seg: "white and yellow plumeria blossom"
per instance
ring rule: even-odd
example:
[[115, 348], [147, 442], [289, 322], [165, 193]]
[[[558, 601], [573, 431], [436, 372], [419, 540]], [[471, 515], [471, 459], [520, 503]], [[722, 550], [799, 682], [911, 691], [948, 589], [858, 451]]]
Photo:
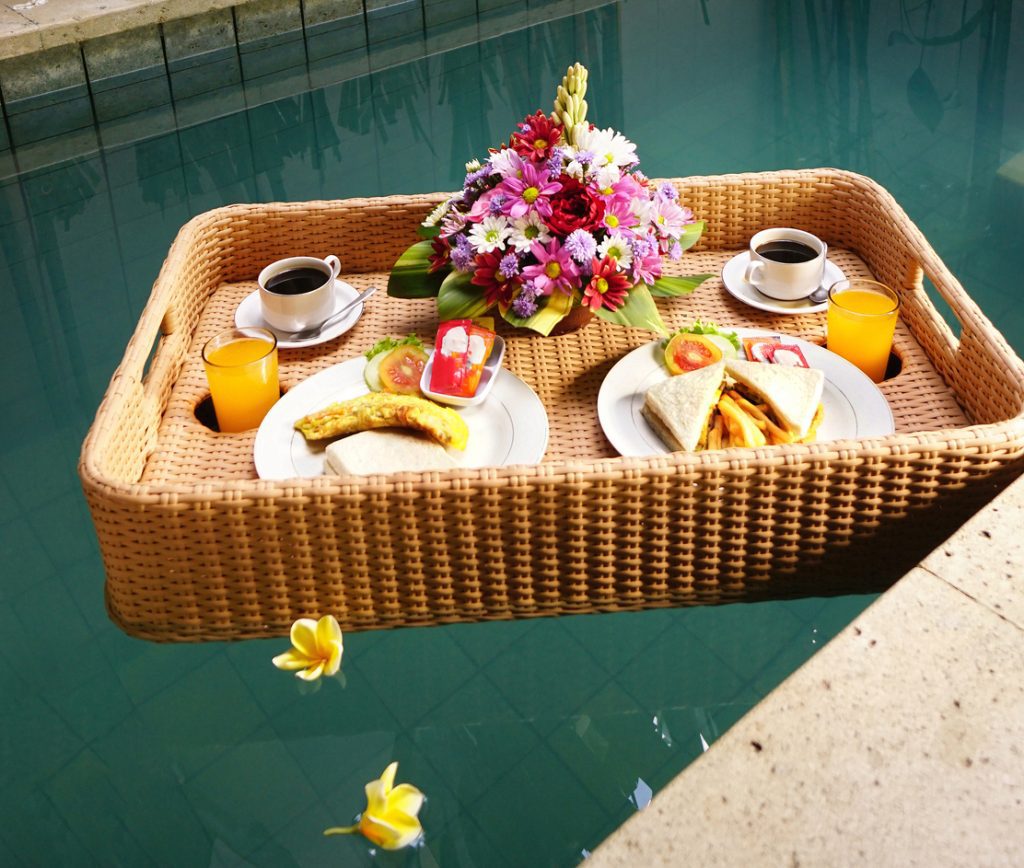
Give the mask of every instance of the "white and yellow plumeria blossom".
[[295, 621], [291, 628], [290, 635], [293, 648], [273, 658], [273, 663], [277, 668], [285, 670], [296, 670], [296, 676], [306, 681], [314, 681], [322, 675], [335, 675], [339, 670], [343, 653], [343, 642], [342, 631], [334, 615], [325, 615], [317, 621], [309, 618], [302, 618]]
[[417, 815], [424, 801], [424, 795], [419, 789], [408, 783], [393, 786], [398, 764], [393, 761], [385, 770], [380, 778], [366, 784], [367, 807], [360, 817], [357, 824], [349, 827], [333, 827], [325, 830], [324, 835], [361, 833], [372, 843], [386, 850], [397, 850], [416, 843], [424, 831]]

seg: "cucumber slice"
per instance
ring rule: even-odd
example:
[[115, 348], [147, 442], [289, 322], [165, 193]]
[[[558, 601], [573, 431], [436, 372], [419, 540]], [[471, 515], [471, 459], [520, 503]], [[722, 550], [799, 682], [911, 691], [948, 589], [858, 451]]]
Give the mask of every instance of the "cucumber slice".
[[740, 355], [734, 345], [726, 338], [720, 335], [714, 334], [705, 334], [704, 336], [718, 346], [721, 350], [724, 359], [735, 359]]
[[383, 386], [378, 373], [381, 363], [388, 354], [388, 352], [382, 352], [376, 354], [368, 361], [364, 370], [364, 380], [369, 389], [374, 392], [378, 392], [383, 391]]

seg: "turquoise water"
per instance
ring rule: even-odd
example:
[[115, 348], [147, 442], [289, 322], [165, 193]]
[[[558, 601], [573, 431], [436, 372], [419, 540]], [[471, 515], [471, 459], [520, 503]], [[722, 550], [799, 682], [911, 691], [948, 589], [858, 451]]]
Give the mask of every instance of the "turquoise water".
[[[675, 4], [628, 0], [175, 130], [138, 123], [126, 143], [11, 175], [0, 182], [0, 291], [8, 315], [0, 424], [0, 537], [5, 555], [0, 590], [0, 865], [573, 865], [874, 599], [864, 596], [351, 634], [341, 677], [308, 687], [269, 665], [287, 640], [164, 646], [129, 639], [110, 624], [103, 608], [103, 568], [74, 470], [81, 441], [176, 230], [192, 215], [224, 203], [454, 189], [465, 160], [507, 136], [516, 120], [548, 102], [564, 68], [578, 58], [591, 68], [591, 117], [626, 131], [653, 177], [835, 164], [869, 174], [891, 190], [1019, 353], [1024, 349], [1024, 319], [1016, 294], [1023, 171], [1010, 162], [1024, 150], [1023, 76], [1024, 38], [1008, 4], [844, 4]], [[425, 790], [425, 847], [410, 853], [374, 855], [360, 838], [322, 838], [327, 826], [349, 823], [363, 805], [362, 787], [396, 759], [399, 778]]]

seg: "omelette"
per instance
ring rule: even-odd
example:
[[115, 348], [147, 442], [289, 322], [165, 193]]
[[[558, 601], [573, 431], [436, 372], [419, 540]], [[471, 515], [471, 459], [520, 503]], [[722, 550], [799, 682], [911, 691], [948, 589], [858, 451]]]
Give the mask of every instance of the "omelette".
[[417, 396], [380, 392], [374, 392], [356, 398], [332, 404], [321, 410], [299, 419], [294, 426], [308, 440], [319, 440], [337, 437], [365, 430], [388, 427], [412, 428], [423, 432], [445, 447], [464, 450], [468, 439], [468, 429], [465, 422], [457, 412]]

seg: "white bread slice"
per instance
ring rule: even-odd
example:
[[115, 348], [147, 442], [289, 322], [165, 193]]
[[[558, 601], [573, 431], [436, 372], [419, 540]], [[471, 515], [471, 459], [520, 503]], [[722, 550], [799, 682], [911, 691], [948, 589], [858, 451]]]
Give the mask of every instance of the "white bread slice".
[[325, 474], [348, 474], [365, 475], [411, 471], [444, 470], [458, 465], [440, 444], [423, 434], [406, 429], [380, 428], [356, 433], [336, 440], [327, 446], [325, 454]]
[[736, 360], [727, 360], [724, 367], [729, 376], [761, 397], [769, 406], [780, 423], [798, 439], [803, 438], [808, 432], [822, 398], [825, 375], [818, 369]]
[[655, 431], [672, 451], [696, 451], [702, 444], [706, 431], [707, 423], [721, 390], [724, 380], [724, 362], [720, 362], [669, 378], [650, 387], [646, 392], [642, 413]]

